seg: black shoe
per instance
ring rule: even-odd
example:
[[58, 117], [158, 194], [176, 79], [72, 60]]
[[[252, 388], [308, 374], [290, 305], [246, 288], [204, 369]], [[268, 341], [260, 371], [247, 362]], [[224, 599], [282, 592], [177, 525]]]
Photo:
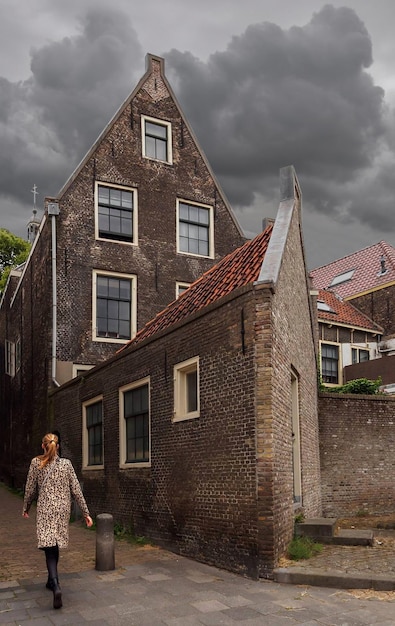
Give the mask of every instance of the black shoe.
[[53, 597], [53, 607], [54, 609], [58, 609], [62, 607], [62, 597], [61, 590], [58, 579], [56, 578], [52, 578], [54, 579], [50, 579], [50, 584], [52, 585]]
[[52, 591], [53, 589], [53, 585], [52, 581], [49, 577], [48, 575], [48, 579], [46, 583], [46, 588]]

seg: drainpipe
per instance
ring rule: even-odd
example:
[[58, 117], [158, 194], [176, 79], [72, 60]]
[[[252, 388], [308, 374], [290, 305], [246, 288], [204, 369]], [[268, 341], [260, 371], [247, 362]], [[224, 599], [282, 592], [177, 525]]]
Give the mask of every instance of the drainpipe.
[[50, 202], [47, 207], [48, 215], [51, 216], [52, 251], [52, 342], [51, 365], [51, 378], [55, 386], [59, 387], [60, 385], [56, 378], [56, 363], [57, 341], [57, 284], [56, 263], [57, 259], [56, 254], [56, 216], [59, 215], [59, 204], [56, 202]]

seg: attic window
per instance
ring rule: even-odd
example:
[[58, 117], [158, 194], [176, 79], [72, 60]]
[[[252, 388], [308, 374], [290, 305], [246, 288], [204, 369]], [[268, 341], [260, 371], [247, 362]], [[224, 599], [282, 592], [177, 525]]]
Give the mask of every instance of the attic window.
[[332, 281], [329, 286], [334, 286], [345, 282], [351, 279], [355, 271], [354, 269], [340, 274], [336, 276], [332, 279]]
[[317, 309], [321, 311], [332, 313], [336, 313], [327, 303], [323, 301], [317, 300]]
[[143, 157], [171, 164], [172, 158], [171, 123], [145, 116], [141, 116], [142, 130], [142, 141]]

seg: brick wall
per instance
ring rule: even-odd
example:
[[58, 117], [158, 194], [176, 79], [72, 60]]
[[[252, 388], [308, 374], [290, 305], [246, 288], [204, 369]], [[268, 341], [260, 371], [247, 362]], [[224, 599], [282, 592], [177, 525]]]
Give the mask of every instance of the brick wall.
[[373, 291], [369, 293], [353, 298], [350, 302], [376, 323], [383, 327], [384, 331], [384, 335], [390, 335], [395, 333], [395, 284], [391, 286]]
[[[60, 211], [56, 218], [57, 290], [57, 361], [65, 374], [61, 382], [71, 376], [73, 364], [94, 364], [108, 358], [120, 347], [120, 343], [93, 341], [92, 283], [94, 269], [137, 275], [137, 330], [175, 298], [176, 281], [191, 283], [222, 257], [243, 243], [244, 239], [228, 206], [177, 105], [162, 73], [160, 60], [151, 58], [150, 75], [141, 82], [125, 108], [121, 109], [109, 127], [67, 183], [57, 199]], [[53, 416], [47, 407], [47, 393], [51, 385], [52, 328], [51, 217], [46, 222], [37, 240], [13, 306], [9, 310], [9, 300], [3, 304], [0, 314], [5, 320], [1, 326], [0, 345], [4, 351], [4, 339], [21, 336], [23, 368], [12, 380], [2, 374], [2, 403], [0, 409], [0, 421], [3, 425], [3, 446], [0, 450], [1, 473], [21, 485], [31, 456], [37, 453], [42, 436], [53, 426]], [[138, 246], [95, 239], [95, 185], [97, 181], [131, 187], [138, 191]], [[176, 253], [176, 198], [207, 204], [213, 207], [215, 259]], [[142, 114], [170, 122], [172, 130], [173, 165], [142, 157], [141, 118]]]
[[393, 513], [395, 497], [395, 398], [379, 396], [366, 396], [322, 394], [319, 398], [320, 451], [321, 463], [321, 483], [323, 506], [323, 512], [326, 517], [335, 517], [347, 515], [355, 515], [358, 511], [365, 510], [371, 513]]
[[[113, 514], [116, 521], [133, 526], [136, 533], [149, 536], [162, 543], [169, 544], [180, 553], [242, 573], [257, 575], [257, 536], [254, 381], [254, 342], [253, 327], [255, 300], [250, 294], [244, 294], [172, 332], [122, 355], [106, 366], [90, 372], [81, 380], [67, 384], [53, 393], [51, 398], [57, 425], [62, 434], [64, 455], [69, 454], [81, 474], [81, 403], [101, 392], [104, 397], [105, 470], [83, 472], [82, 477], [85, 494], [94, 514], [108, 512]], [[151, 468], [119, 469], [119, 420], [118, 387], [150, 375], [151, 411]], [[173, 424], [173, 365], [197, 355], [200, 360], [200, 418]], [[244, 352], [242, 342], [241, 315], [245, 319]]]
[[258, 304], [256, 330], [258, 375], [257, 380], [258, 458], [259, 500], [259, 537], [262, 554], [260, 574], [265, 577], [284, 552], [293, 535], [294, 511], [293, 496], [291, 371], [295, 372], [298, 380], [299, 396], [299, 410], [302, 468], [302, 505], [305, 515], [314, 517], [321, 514], [316, 376], [317, 368], [312, 329], [318, 327], [314, 309], [310, 318], [308, 285], [306, 281], [297, 210], [295, 210], [288, 236], [278, 282], [273, 295], [266, 291]]

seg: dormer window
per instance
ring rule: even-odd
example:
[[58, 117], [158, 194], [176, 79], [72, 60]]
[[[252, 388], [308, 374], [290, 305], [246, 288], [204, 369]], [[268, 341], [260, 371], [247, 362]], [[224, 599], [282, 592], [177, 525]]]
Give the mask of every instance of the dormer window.
[[145, 116], [142, 116], [142, 149], [143, 157], [171, 164], [172, 160], [171, 123]]

